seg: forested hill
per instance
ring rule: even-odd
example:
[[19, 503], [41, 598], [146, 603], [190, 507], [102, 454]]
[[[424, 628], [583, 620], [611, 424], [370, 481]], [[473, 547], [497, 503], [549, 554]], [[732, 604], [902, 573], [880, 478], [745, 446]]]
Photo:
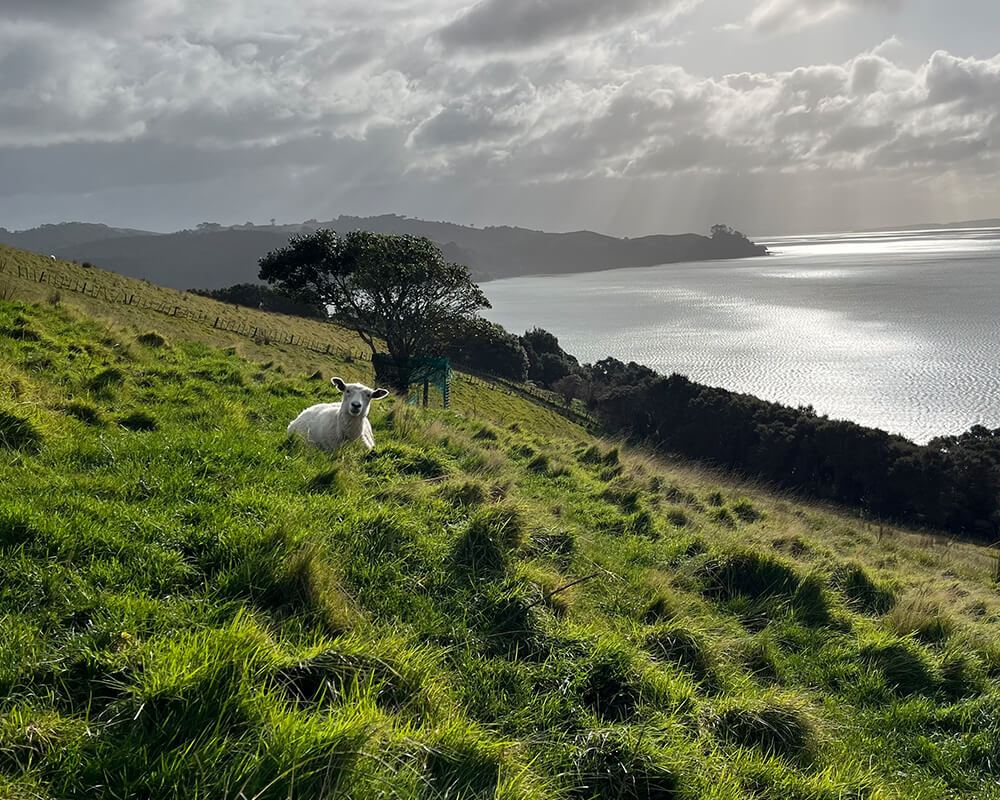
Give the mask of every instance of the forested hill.
[[201, 224], [198, 229], [162, 234], [113, 228], [100, 224], [67, 223], [14, 232], [0, 228], [0, 242], [69, 260], [89, 262], [115, 272], [175, 288], [218, 288], [257, 280], [257, 258], [286, 243], [290, 234], [328, 226], [341, 233], [357, 229], [425, 236], [440, 245], [448, 259], [468, 266], [477, 281], [531, 274], [562, 273], [624, 267], [648, 266], [683, 261], [746, 257], [766, 254], [766, 249], [725, 226], [716, 226], [711, 237], [691, 233], [622, 239], [587, 231], [552, 233], [506, 226], [480, 228], [414, 219], [396, 215], [370, 217], [341, 216], [327, 222], [312, 221], [293, 225], [223, 227], [212, 223]]

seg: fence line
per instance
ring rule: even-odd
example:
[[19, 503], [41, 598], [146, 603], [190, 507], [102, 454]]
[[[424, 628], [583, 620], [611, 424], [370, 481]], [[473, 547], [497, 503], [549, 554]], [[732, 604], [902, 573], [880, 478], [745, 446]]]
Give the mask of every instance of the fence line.
[[[81, 281], [51, 269], [38, 269], [30, 265], [17, 266], [18, 277], [113, 303], [131, 306], [179, 318], [192, 320], [219, 329], [245, 336], [263, 344], [279, 343], [300, 347], [326, 355], [334, 355], [348, 361], [371, 361], [371, 355], [362, 351], [347, 350], [333, 346], [328, 342], [288, 333], [279, 329], [255, 325], [243, 320], [232, 320], [219, 315], [194, 311], [175, 304], [155, 302], [123, 289], [106, 287], [92, 281]], [[465, 367], [461, 367], [469, 381], [491, 389], [533, 400], [585, 427], [595, 426], [598, 422], [592, 417], [560, 404], [542, 392], [500, 377]], [[5, 259], [0, 265], [0, 275], [6, 271], [8, 263]]]

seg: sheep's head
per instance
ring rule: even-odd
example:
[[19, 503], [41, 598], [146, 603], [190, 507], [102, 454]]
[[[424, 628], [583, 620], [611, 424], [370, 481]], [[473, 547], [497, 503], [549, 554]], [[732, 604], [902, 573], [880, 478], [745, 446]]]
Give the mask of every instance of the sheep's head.
[[333, 377], [330, 382], [343, 393], [342, 404], [341, 408], [353, 416], [362, 416], [367, 415], [371, 401], [383, 398], [388, 395], [388, 391], [381, 388], [374, 389], [359, 383], [346, 383], [338, 377]]

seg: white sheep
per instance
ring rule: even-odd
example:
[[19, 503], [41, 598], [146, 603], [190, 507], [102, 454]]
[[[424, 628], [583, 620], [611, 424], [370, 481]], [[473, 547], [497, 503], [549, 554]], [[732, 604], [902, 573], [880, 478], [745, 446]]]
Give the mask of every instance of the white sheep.
[[383, 388], [374, 389], [359, 383], [346, 384], [340, 377], [333, 377], [330, 382], [344, 394], [341, 402], [316, 404], [305, 409], [289, 424], [286, 432], [299, 434], [308, 442], [324, 450], [334, 451], [343, 445], [357, 439], [370, 451], [375, 447], [373, 432], [367, 416], [371, 401], [385, 397], [389, 393]]

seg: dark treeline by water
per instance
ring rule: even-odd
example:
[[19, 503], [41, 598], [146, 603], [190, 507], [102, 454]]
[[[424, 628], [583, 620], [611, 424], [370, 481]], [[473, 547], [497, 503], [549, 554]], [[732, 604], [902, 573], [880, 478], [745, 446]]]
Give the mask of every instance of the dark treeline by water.
[[938, 436], [924, 445], [874, 428], [817, 414], [811, 406], [793, 407], [702, 384], [675, 373], [666, 377], [646, 366], [609, 357], [584, 366], [562, 349], [555, 335], [537, 328], [520, 337], [488, 324], [481, 331], [471, 332], [449, 354], [455, 361], [517, 380], [527, 379], [561, 394], [568, 404], [576, 398], [586, 404], [608, 432], [622, 434], [660, 449], [768, 482], [802, 494], [855, 507], [874, 519], [890, 519], [944, 530], [988, 541], [1000, 540], [1000, 430], [977, 425], [961, 435]]
[[640, 366], [607, 359], [589, 368], [591, 405], [606, 427], [655, 444], [658, 448], [722, 466], [810, 496], [855, 506], [873, 516], [926, 525], [995, 542], [1000, 534], [1000, 430], [977, 426], [960, 435], [935, 438], [925, 445], [858, 424], [817, 415], [811, 408], [794, 408], [694, 382], [675, 374], [666, 378]]

